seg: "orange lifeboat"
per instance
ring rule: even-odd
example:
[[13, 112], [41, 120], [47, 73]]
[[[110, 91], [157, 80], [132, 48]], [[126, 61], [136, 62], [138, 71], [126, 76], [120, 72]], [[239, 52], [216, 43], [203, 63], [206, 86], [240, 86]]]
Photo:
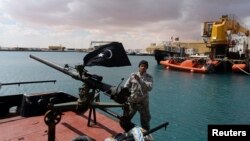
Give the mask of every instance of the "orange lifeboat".
[[245, 64], [233, 64], [232, 67], [232, 71], [235, 72], [239, 72], [243, 70], [245, 71], [247, 69], [247, 65]]
[[209, 61], [211, 62], [206, 62], [206, 60], [194, 59], [188, 59], [181, 61], [178, 58], [177, 60], [173, 59], [167, 59], [169, 60], [160, 61], [160, 64], [164, 66], [167, 69], [171, 69], [175, 70], [191, 72], [198, 73], [210, 73], [214, 71], [214, 66], [219, 62]]

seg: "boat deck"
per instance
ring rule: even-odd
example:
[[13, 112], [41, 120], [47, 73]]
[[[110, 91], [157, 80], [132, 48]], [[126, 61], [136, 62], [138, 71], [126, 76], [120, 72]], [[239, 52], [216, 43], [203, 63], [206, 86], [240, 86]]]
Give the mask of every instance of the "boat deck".
[[[105, 139], [113, 135], [124, 132], [123, 131], [118, 122], [112, 119], [101, 113], [96, 112], [96, 116], [97, 124], [91, 124], [91, 127], [87, 126], [88, 120], [88, 116], [89, 112], [88, 111], [83, 114], [77, 114], [73, 112], [64, 112], [62, 116], [61, 120], [56, 126], [56, 141], [70, 141], [78, 136], [85, 135], [89, 136], [93, 140], [100, 141]], [[38, 116], [25, 118], [25, 117], [18, 116], [14, 117], [5, 119], [0, 119], [0, 139], [4, 141], [44, 141], [48, 140], [48, 127], [44, 121], [44, 116]]]

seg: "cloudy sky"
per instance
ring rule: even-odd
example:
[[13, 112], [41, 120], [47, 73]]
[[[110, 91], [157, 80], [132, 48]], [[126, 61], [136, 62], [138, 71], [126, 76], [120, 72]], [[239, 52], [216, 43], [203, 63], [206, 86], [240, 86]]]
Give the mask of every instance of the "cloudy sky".
[[20, 0], [0, 0], [0, 46], [5, 47], [47, 47], [50, 45], [62, 45], [68, 48], [88, 48], [91, 41], [121, 41], [126, 49], [133, 48], [144, 48], [148, 47], [150, 43], [158, 43], [170, 40], [171, 36], [179, 37], [181, 41], [193, 41], [201, 40], [201, 23], [205, 21], [218, 20], [223, 14], [234, 14], [248, 27], [250, 27], [250, 0], [186, 0], [136, 0]]

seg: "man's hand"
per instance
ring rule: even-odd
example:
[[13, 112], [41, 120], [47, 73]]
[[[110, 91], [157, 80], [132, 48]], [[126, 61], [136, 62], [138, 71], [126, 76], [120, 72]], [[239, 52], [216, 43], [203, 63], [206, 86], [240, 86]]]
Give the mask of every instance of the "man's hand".
[[139, 81], [140, 79], [140, 77], [136, 74], [133, 75], [136, 80]]

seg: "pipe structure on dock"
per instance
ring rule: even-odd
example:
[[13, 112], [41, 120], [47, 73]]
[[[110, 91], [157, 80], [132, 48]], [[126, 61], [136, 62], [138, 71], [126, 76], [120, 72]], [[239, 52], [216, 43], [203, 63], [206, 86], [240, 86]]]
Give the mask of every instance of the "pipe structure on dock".
[[28, 81], [16, 82], [4, 83], [0, 83], [0, 88], [3, 86], [14, 85], [18, 85], [19, 86], [24, 84], [28, 84], [41, 83], [48, 83], [53, 82], [54, 83], [57, 81], [55, 80], [45, 80], [41, 81]]

